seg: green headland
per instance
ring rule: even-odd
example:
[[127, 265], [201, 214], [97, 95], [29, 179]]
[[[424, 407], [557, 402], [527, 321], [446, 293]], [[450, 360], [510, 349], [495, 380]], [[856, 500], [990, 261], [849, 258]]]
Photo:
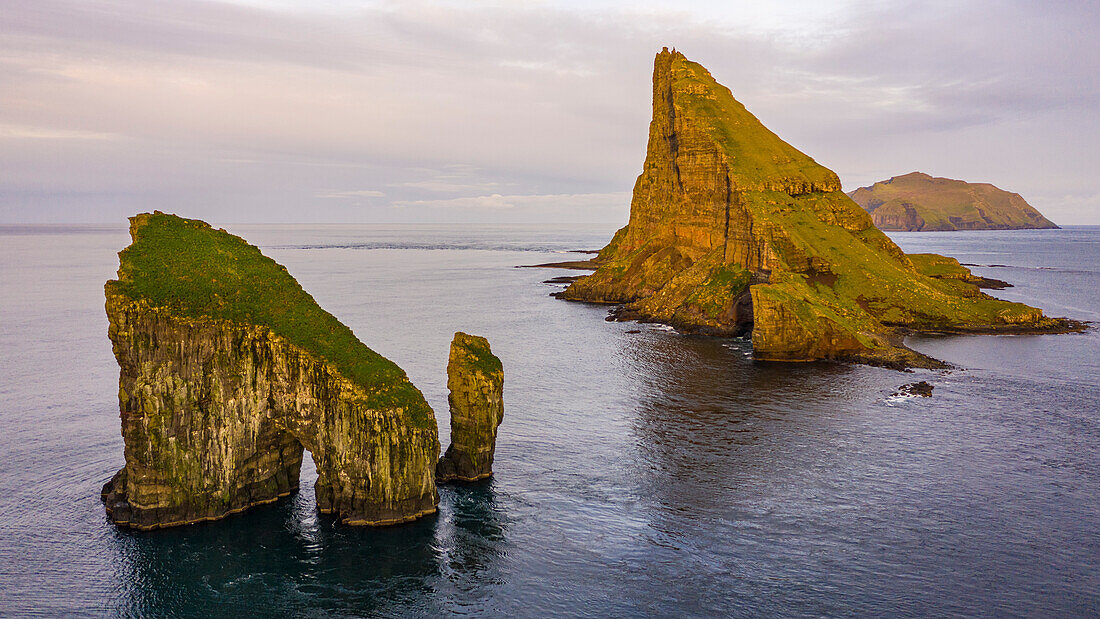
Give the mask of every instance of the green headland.
[[854, 190], [848, 194], [858, 204], [870, 213], [877, 228], [892, 231], [929, 231], [1039, 229], [1059, 228], [1017, 194], [1005, 191], [987, 183], [974, 183], [931, 176], [918, 171]]
[[723, 335], [751, 335], [757, 359], [800, 361], [828, 358], [897, 366], [939, 366], [938, 362], [906, 348], [900, 340], [909, 331], [991, 332], [1045, 332], [1078, 328], [1077, 323], [1045, 317], [1038, 308], [999, 300], [981, 292], [957, 260], [908, 257], [874, 225], [870, 216], [842, 191], [837, 175], [779, 138], [759, 121], [701, 66], [667, 48], [656, 56], [653, 78], [653, 111], [646, 160], [634, 188], [629, 222], [594, 259], [595, 273], [575, 282], [560, 295], [566, 299], [619, 305], [618, 318], [663, 322], [686, 330]]

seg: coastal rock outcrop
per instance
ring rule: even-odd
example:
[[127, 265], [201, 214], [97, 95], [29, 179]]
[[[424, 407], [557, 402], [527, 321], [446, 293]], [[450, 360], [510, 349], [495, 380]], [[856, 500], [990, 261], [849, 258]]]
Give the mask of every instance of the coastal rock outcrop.
[[910, 383], [903, 385], [893, 392], [892, 397], [932, 397], [932, 393], [934, 388], [931, 384], [926, 381], [918, 381], [920, 382]]
[[436, 475], [439, 482], [458, 481], [469, 482], [491, 477], [497, 430], [503, 419], [503, 368], [501, 362], [490, 350], [489, 342], [485, 338], [460, 332], [455, 334], [451, 345], [448, 369], [449, 404], [451, 419], [451, 444], [438, 462]]
[[156, 212], [131, 218], [132, 244], [120, 253], [119, 277], [105, 285], [110, 340], [120, 368], [119, 395], [126, 465], [102, 490], [109, 518], [117, 524], [144, 530], [215, 519], [275, 500], [297, 489], [304, 449], [311, 453], [318, 472], [315, 492], [319, 509], [353, 525], [382, 525], [408, 521], [436, 511], [438, 500], [434, 474], [440, 448], [434, 412], [398, 366], [363, 345], [345, 325], [319, 307], [283, 267], [240, 238], [201, 222]]
[[842, 192], [838, 176], [769, 131], [700, 65], [667, 48], [656, 55], [653, 76], [653, 113], [644, 168], [634, 187], [629, 221], [592, 262], [596, 272], [576, 281], [558, 295], [565, 299], [618, 305], [614, 317], [661, 322], [686, 330], [719, 335], [751, 335], [756, 359], [796, 361], [839, 359], [893, 366], [939, 367], [940, 363], [901, 345], [902, 330], [979, 331], [1046, 331], [1072, 328], [1065, 320], [1047, 318], [1038, 309], [989, 297], [964, 278], [932, 278], [921, 273], [911, 259], [874, 225], [869, 215]]
[[858, 204], [872, 215], [874, 223], [879, 229], [890, 231], [944, 231], [967, 230], [1048, 229], [1059, 228], [1017, 194], [1005, 191], [987, 183], [974, 183], [932, 176], [919, 172], [913, 172], [854, 190], [848, 194]]

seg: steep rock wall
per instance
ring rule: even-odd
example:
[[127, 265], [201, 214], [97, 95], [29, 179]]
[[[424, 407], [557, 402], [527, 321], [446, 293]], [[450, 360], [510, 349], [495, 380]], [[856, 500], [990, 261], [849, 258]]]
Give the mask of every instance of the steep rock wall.
[[120, 368], [119, 397], [126, 466], [102, 489], [107, 511], [114, 522], [143, 530], [218, 518], [273, 500], [296, 489], [304, 449], [309, 449], [318, 470], [317, 507], [349, 524], [378, 525], [404, 522], [434, 511], [438, 500], [433, 477], [440, 447], [434, 413], [401, 368], [361, 343], [350, 329], [319, 307], [284, 268], [241, 239], [202, 222], [156, 212], [131, 218], [132, 244], [120, 253], [119, 277], [105, 285], [109, 335]]
[[438, 500], [433, 476], [439, 446], [435, 424], [415, 427], [405, 423], [400, 412], [372, 407], [370, 394], [323, 361], [263, 327], [222, 320], [197, 320], [172, 315], [169, 311], [118, 295], [108, 294], [109, 333], [120, 369], [119, 395], [126, 465], [104, 490], [107, 511], [114, 522], [143, 530], [214, 519], [274, 500], [296, 489], [304, 448], [310, 450], [319, 475], [315, 488], [318, 508], [350, 524], [379, 525], [407, 521], [435, 511]]

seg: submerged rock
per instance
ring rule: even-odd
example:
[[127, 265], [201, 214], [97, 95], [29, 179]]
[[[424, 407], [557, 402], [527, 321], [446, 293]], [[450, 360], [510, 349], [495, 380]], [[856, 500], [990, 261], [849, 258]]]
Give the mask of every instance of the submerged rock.
[[1035, 307], [993, 299], [964, 278], [945, 279], [926, 276], [893, 242], [874, 226], [870, 216], [841, 191], [839, 177], [768, 130], [701, 66], [666, 48], [656, 56], [653, 75], [653, 114], [644, 169], [635, 184], [629, 221], [593, 261], [598, 270], [572, 284], [559, 295], [563, 299], [622, 305], [613, 318], [663, 322], [683, 330], [727, 336], [751, 334], [755, 358], [763, 360], [798, 361], [838, 359], [892, 366], [942, 367], [942, 363], [904, 347], [901, 336], [905, 331], [1059, 331], [1080, 327], [1065, 320], [1047, 318]]
[[201, 222], [156, 212], [131, 218], [132, 244], [120, 253], [118, 279], [105, 284], [109, 334], [120, 369], [119, 396], [126, 465], [102, 491], [107, 511], [114, 523], [140, 529], [151, 529], [220, 518], [285, 496], [297, 488], [304, 448], [312, 454], [318, 474], [315, 490], [319, 509], [353, 525], [382, 525], [403, 522], [434, 512], [438, 501], [434, 473], [440, 447], [434, 412], [398, 366], [363, 345], [348, 328], [318, 306], [286, 270], [240, 238]]
[[1011, 229], [1054, 229], [1059, 227], [1046, 218], [1018, 194], [1005, 191], [987, 183], [971, 183], [964, 181], [931, 176], [920, 172], [913, 172], [854, 190], [848, 194], [858, 204], [872, 215], [875, 225], [883, 230], [900, 231], [1004, 230]]
[[439, 460], [436, 473], [438, 481], [474, 481], [491, 476], [498, 427], [503, 419], [503, 371], [501, 361], [491, 353], [489, 343], [485, 338], [457, 332], [452, 341], [448, 366], [449, 403], [451, 418], [451, 443], [443, 457]]
[[933, 385], [925, 381], [920, 382], [907, 384], [900, 387], [891, 395], [894, 397], [932, 397]]

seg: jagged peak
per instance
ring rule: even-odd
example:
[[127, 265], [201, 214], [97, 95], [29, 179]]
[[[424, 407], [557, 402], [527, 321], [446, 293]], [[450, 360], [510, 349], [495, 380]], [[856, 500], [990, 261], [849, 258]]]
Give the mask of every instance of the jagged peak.
[[[681, 52], [665, 47], [654, 59], [654, 122], [659, 122], [658, 116], [667, 113], [687, 119], [688, 123], [704, 128], [727, 159], [731, 179], [738, 188], [748, 190], [775, 190], [795, 195], [817, 191], [840, 191], [840, 181], [836, 174], [786, 142], [768, 128], [734, 97], [730, 89], [718, 83], [705, 67], [687, 59]], [[670, 102], [673, 109], [665, 110]]]

